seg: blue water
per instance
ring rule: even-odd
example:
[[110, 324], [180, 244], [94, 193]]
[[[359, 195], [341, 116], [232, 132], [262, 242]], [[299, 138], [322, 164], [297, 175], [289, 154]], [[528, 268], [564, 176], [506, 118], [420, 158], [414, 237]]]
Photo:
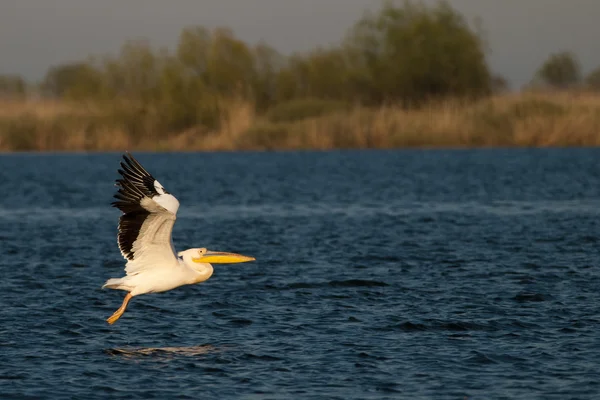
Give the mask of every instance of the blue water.
[[217, 267], [210, 281], [165, 293], [135, 297], [124, 316], [112, 327], [104, 321], [121, 303], [124, 292], [99, 289], [107, 278], [122, 276], [124, 262], [116, 245], [117, 210], [110, 207], [120, 154], [35, 155], [19, 154], [0, 156], [0, 399], [193, 399], [197, 398], [294, 399], [600, 399], [600, 149], [528, 150], [295, 152], [290, 153], [136, 154], [138, 158], [182, 204], [173, 236], [176, 248], [203, 247], [255, 256], [257, 262]]

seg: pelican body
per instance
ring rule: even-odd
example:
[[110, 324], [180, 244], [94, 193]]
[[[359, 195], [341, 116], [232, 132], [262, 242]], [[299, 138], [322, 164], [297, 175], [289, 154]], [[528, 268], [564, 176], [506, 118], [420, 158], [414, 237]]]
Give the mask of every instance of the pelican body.
[[176, 253], [172, 243], [172, 232], [180, 202], [162, 186], [131, 154], [127, 153], [118, 172], [123, 178], [117, 180], [118, 191], [114, 196], [117, 200], [111, 204], [122, 211], [118, 228], [118, 246], [123, 256], [127, 261], [125, 267], [126, 277], [107, 279], [102, 288], [121, 290], [128, 292], [120, 308], [107, 319], [108, 324], [113, 324], [123, 315], [131, 298], [143, 294], [165, 292], [181, 286], [204, 282], [213, 275], [213, 263], [239, 263], [256, 260], [253, 258], [234, 253], [211, 251], [204, 248], [194, 248]]

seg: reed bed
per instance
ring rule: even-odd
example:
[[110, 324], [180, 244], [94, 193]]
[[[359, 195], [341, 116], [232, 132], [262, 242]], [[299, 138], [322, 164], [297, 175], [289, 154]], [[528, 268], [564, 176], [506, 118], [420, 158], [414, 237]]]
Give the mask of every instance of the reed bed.
[[498, 147], [600, 146], [600, 96], [593, 93], [519, 93], [496, 96], [469, 103], [454, 100], [432, 103], [418, 109], [407, 109], [397, 106], [385, 106], [374, 108], [349, 105], [329, 105], [314, 112], [314, 105], [292, 107], [288, 114], [273, 111], [258, 115], [253, 104], [244, 100], [230, 100], [222, 107], [218, 128], [189, 127], [180, 131], [162, 131], [156, 128], [158, 117], [151, 112], [118, 114], [114, 109], [109, 112], [96, 107], [59, 101], [3, 101], [0, 105], [0, 150], [5, 152], [18, 151], [119, 151], [126, 150], [173, 151], [260, 150], [397, 148]]

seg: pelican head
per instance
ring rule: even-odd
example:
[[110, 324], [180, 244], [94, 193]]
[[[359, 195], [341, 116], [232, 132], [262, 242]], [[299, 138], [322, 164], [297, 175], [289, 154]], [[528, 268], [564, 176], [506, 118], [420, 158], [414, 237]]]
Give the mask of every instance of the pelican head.
[[255, 257], [250, 257], [235, 253], [225, 252], [211, 251], [205, 248], [196, 248], [190, 249], [178, 253], [178, 256], [183, 257], [186, 262], [188, 258], [192, 263], [203, 264], [209, 263], [212, 264], [223, 264], [240, 263], [254, 261]]

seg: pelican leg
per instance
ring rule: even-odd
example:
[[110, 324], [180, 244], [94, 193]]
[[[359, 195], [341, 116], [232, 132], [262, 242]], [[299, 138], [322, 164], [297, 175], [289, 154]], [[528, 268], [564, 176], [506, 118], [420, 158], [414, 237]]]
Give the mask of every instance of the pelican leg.
[[131, 293], [127, 293], [120, 308], [113, 313], [107, 320], [108, 323], [112, 325], [113, 324], [122, 316], [125, 311], [128, 304], [132, 297]]

